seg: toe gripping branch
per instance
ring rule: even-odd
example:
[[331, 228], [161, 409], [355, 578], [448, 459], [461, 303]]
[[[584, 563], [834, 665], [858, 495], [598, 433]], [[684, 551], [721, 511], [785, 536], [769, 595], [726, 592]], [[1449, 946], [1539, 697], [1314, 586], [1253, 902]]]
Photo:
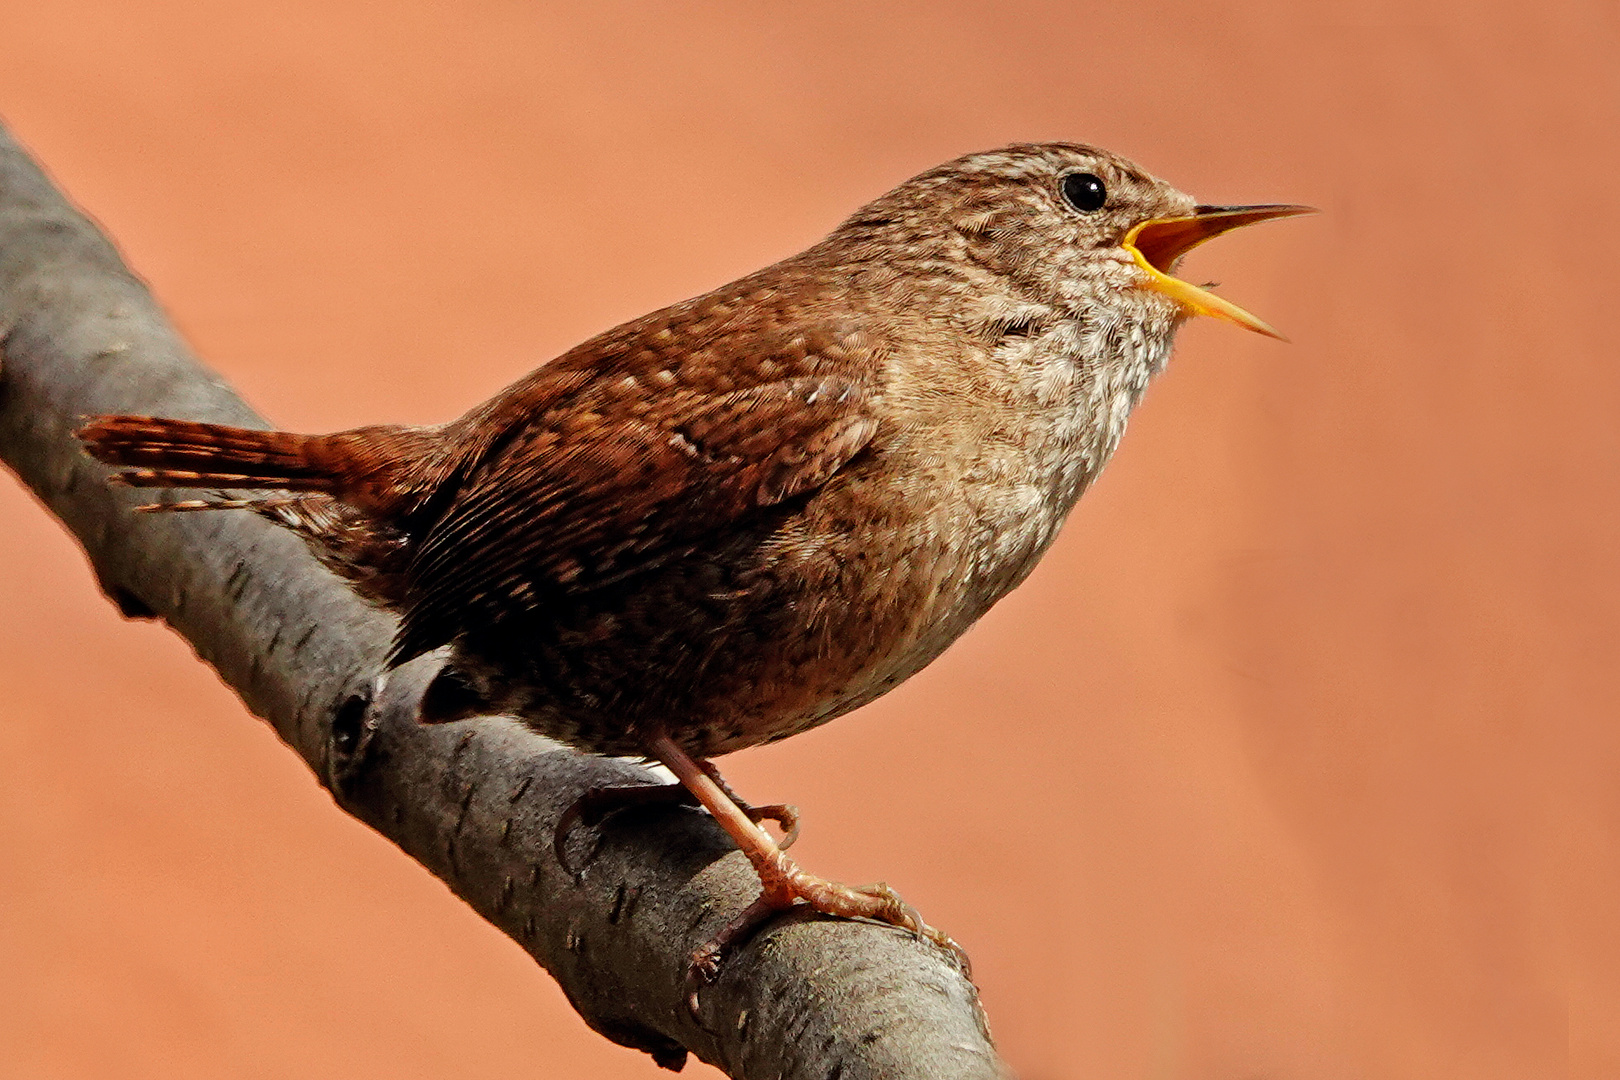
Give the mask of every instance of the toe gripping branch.
[[[783, 851], [798, 835], [798, 811], [786, 806], [750, 808], [733, 794], [710, 762], [695, 760], [665, 735], [651, 742], [651, 753], [674, 773], [693, 798], [712, 815], [750, 861], [762, 882], [762, 894], [714, 937], [692, 953], [687, 975], [688, 1007], [697, 1014], [699, 989], [715, 979], [728, 953], [747, 941], [776, 913], [802, 905], [832, 916], [870, 919], [895, 925], [950, 951], [965, 974], [971, 971], [966, 953], [947, 935], [927, 925], [916, 911], [885, 883], [853, 888], [803, 872]], [[777, 820], [788, 834], [780, 845], [756, 824], [766, 818]]]

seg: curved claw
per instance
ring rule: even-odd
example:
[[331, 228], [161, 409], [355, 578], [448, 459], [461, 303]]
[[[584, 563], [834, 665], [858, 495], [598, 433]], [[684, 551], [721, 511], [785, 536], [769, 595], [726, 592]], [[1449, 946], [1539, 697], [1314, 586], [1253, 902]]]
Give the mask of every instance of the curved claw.
[[885, 914], [876, 914], [868, 917], [889, 923], [910, 932], [920, 940], [926, 940], [952, 953], [963, 975], [971, 981], [972, 973], [972, 961], [963, 948], [948, 935], [924, 922], [916, 908], [904, 901], [897, 892], [884, 882], [878, 882], [871, 885], [859, 887], [855, 891], [883, 900]]
[[755, 807], [743, 800], [728, 784], [712, 761], [700, 759], [693, 762], [747, 818], [756, 825], [763, 820], [774, 820], [784, 830], [784, 838], [775, 844], [779, 850], [785, 850], [799, 838], [799, 809], [791, 804], [771, 804]]
[[778, 848], [784, 850], [792, 846], [800, 836], [800, 812], [796, 806], [789, 804], [772, 804], [755, 807], [740, 803], [741, 810], [756, 824], [764, 820], [774, 820], [782, 829], [784, 834], [782, 839], [776, 842]]

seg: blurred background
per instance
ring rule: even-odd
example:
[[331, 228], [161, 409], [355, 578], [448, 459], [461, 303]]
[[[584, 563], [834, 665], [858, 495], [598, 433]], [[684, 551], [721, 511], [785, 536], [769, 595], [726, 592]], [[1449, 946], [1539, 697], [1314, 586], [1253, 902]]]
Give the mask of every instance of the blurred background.
[[[878, 703], [818, 731], [724, 761], [740, 792], [804, 809], [803, 862], [834, 879], [885, 879], [969, 948], [1001, 1048], [1027, 1078], [1512, 1078], [1620, 1075], [1616, 643], [1620, 643], [1620, 381], [1610, 252], [1620, 235], [1620, 10], [1607, 0], [1478, 5], [1439, 0], [1126, 4], [531, 4], [502, 0], [220, 4], [4, 0], [0, 114], [119, 243], [200, 352], [275, 422], [300, 430], [448, 418], [588, 335], [801, 250], [862, 202], [937, 161], [1015, 140], [1077, 139], [1122, 152], [1206, 202], [1311, 202], [1325, 214], [1235, 234], [1198, 251], [1188, 270], [1291, 335], [1290, 347], [1217, 323], [1189, 326], [1111, 466], [1033, 578], [932, 667]], [[337, 810], [300, 763], [165, 629], [119, 621], [68, 538], [8, 476], [0, 500], [0, 1077], [656, 1077], [652, 1062], [586, 1030], [545, 973], [417, 866]]]

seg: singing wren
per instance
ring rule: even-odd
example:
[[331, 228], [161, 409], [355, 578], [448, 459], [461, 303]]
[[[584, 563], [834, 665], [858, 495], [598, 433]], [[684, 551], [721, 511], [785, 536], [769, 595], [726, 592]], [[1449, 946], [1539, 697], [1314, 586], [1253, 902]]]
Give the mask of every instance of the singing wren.
[[277, 492], [161, 504], [157, 510], [249, 508], [298, 533], [325, 565], [400, 619], [391, 666], [446, 646], [448, 657], [422, 703], [427, 722], [503, 713], [582, 751], [661, 760], [733, 837], [762, 877], [762, 896], [693, 960], [700, 976], [769, 913], [803, 902], [832, 914], [883, 919], [948, 944], [886, 886], [852, 889], [802, 872], [757, 823], [786, 809], [748, 807], [732, 797], [707, 759], [810, 729], [872, 700], [924, 667], [1029, 573], [1120, 441], [1129, 413], [1169, 358], [1174, 332], [1191, 315], [1208, 314], [1275, 337], [1265, 322], [1172, 273], [1188, 248], [1235, 227], [1308, 211], [1303, 206], [1204, 206], [1117, 155], [1083, 145], [1049, 142], [971, 154], [922, 173], [862, 208], [810, 249], [717, 289], [606, 331], [547, 363], [455, 421], [428, 427], [381, 425], [316, 436], [138, 416], [93, 417], [79, 435], [126, 485]]

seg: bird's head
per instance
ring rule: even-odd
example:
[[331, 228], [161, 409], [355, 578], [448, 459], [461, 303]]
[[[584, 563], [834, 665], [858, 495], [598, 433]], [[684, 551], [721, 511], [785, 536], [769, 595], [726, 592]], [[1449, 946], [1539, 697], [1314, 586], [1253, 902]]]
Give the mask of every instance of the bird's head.
[[1173, 276], [1181, 257], [1199, 243], [1240, 226], [1314, 211], [1297, 205], [1204, 206], [1120, 156], [1076, 143], [1020, 144], [962, 157], [912, 179], [851, 217], [844, 229], [901, 228], [930, 250], [945, 244], [964, 257], [960, 262], [1005, 277], [1017, 292], [1042, 302], [1077, 310], [1099, 304], [1154, 314], [1174, 322], [1193, 315], [1210, 315], [1273, 337], [1281, 337], [1267, 323], [1202, 287]]

